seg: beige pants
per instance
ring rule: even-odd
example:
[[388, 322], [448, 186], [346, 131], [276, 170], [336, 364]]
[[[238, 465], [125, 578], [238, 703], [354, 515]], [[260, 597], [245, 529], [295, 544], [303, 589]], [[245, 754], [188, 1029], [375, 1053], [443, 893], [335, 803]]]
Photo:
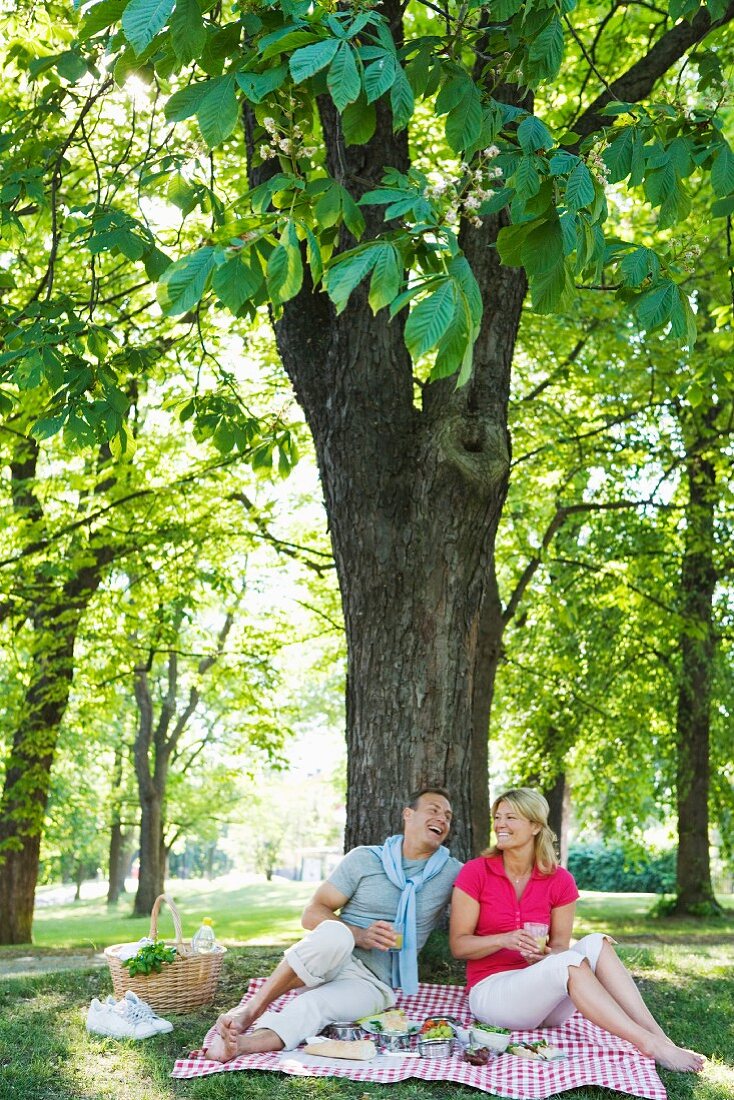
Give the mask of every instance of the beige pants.
[[351, 955], [355, 944], [351, 931], [346, 925], [336, 920], [327, 920], [320, 924], [298, 943], [286, 950], [283, 957], [306, 987], [279, 1011], [266, 1011], [255, 1024], [256, 1029], [267, 1028], [273, 1031], [282, 1039], [285, 1049], [294, 1049], [303, 1039], [317, 1034], [330, 1023], [355, 1020], [390, 1007], [396, 1002], [393, 990], [376, 978], [364, 964]]
[[561, 1024], [573, 1014], [575, 1007], [568, 996], [568, 979], [570, 966], [580, 966], [585, 958], [594, 972], [605, 939], [611, 938], [595, 932], [583, 938], [568, 950], [547, 956], [539, 962], [522, 969], [502, 972], [485, 978], [472, 988], [469, 995], [470, 1010], [478, 1020], [491, 1025], [513, 1029], [531, 1029], [543, 1026], [555, 1026]]

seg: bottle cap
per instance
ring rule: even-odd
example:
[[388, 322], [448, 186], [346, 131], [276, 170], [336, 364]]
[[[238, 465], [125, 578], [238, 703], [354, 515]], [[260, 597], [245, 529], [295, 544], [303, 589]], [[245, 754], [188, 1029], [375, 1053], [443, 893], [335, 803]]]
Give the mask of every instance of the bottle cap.
[[203, 926], [204, 925], [210, 926], [213, 924], [213, 920], [209, 917], [205, 917], [202, 921]]

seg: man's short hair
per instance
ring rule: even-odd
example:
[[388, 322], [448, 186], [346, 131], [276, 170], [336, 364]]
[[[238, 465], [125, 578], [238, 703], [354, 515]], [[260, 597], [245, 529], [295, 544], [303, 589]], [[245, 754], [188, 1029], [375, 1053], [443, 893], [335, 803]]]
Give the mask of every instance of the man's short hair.
[[427, 794], [436, 794], [441, 796], [449, 802], [451, 801], [450, 796], [447, 790], [441, 786], [437, 785], [429, 785], [423, 787], [409, 795], [407, 806], [413, 810], [417, 809], [420, 798]]

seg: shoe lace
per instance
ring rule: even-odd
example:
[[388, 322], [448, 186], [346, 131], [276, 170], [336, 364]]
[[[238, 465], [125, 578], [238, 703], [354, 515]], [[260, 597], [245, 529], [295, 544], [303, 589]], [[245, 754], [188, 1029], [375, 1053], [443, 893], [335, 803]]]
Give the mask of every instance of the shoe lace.
[[133, 1024], [143, 1022], [147, 1022], [154, 1014], [149, 1005], [140, 1003], [136, 1004], [128, 1001], [124, 1013], [125, 1017]]

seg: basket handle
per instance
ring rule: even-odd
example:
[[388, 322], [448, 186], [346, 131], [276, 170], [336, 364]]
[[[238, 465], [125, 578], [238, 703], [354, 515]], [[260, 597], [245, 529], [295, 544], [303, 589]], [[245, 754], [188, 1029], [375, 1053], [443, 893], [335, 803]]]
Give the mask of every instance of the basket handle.
[[161, 904], [164, 900], [169, 908], [173, 919], [177, 949], [180, 954], [184, 954], [185, 950], [183, 939], [181, 919], [179, 911], [172, 897], [167, 894], [162, 894], [157, 897], [152, 908], [149, 936], [154, 942], [158, 937], [158, 918]]

